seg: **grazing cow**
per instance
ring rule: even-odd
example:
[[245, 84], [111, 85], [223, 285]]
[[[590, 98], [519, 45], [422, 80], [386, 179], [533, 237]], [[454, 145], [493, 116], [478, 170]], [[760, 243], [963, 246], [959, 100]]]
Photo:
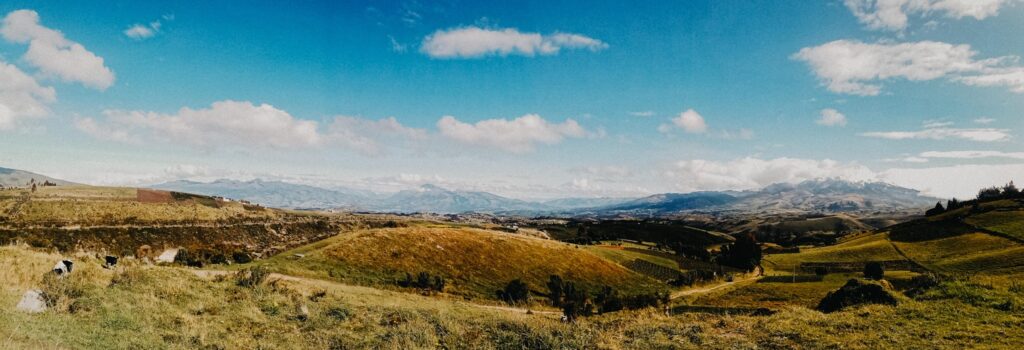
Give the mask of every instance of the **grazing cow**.
[[53, 272], [60, 277], [64, 277], [70, 274], [72, 270], [73, 262], [68, 260], [62, 260], [57, 262], [53, 268]]
[[104, 268], [112, 268], [117, 265], [118, 261], [118, 257], [114, 256], [105, 256], [105, 259]]

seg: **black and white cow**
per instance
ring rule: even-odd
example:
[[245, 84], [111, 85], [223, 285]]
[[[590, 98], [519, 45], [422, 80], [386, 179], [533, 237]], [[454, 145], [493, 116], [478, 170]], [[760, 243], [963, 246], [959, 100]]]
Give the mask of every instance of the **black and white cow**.
[[70, 274], [72, 270], [73, 262], [68, 260], [61, 260], [53, 267], [53, 271], [57, 276], [62, 277], [66, 276]]

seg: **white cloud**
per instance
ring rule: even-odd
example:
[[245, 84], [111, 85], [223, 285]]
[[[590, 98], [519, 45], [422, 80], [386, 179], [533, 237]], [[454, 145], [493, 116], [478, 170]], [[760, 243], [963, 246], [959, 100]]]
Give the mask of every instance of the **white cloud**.
[[1011, 136], [1008, 129], [980, 128], [967, 129], [963, 128], [955, 128], [937, 127], [935, 128], [928, 128], [917, 131], [901, 131], [873, 132], [861, 133], [860, 135], [865, 137], [878, 138], [893, 140], [904, 140], [919, 139], [935, 140], [958, 139], [979, 142], [996, 142], [1009, 140]]
[[964, 159], [998, 158], [1020, 159], [1024, 160], [1024, 152], [1012, 152], [990, 151], [928, 151], [920, 154], [921, 157], [928, 158]]
[[14, 66], [0, 60], [0, 130], [11, 130], [15, 128], [25, 120], [43, 117], [49, 114], [48, 105], [56, 101], [56, 91], [51, 87], [41, 86], [35, 79]]
[[548, 55], [555, 55], [562, 49], [586, 49], [594, 52], [605, 49], [609, 46], [602, 41], [577, 34], [567, 33], [557, 33], [549, 35], [534, 33], [521, 32], [514, 28], [500, 29], [493, 29], [469, 26], [437, 31], [423, 39], [421, 52], [435, 58], [477, 58], [487, 56], [507, 56], [512, 54], [525, 56]]
[[[317, 122], [297, 119], [286, 112], [267, 104], [255, 105], [250, 102], [228, 101], [214, 102], [209, 108], [195, 110], [187, 107], [180, 109], [176, 114], [163, 114], [154, 112], [111, 110], [103, 111], [108, 121], [107, 125], [92, 125], [95, 121], [82, 121], [79, 129], [94, 135], [122, 141], [128, 140], [139, 132], [168, 142], [207, 149], [229, 146], [278, 148], [296, 148], [320, 145], [322, 137], [317, 130]], [[122, 135], [126, 137], [110, 135]]]
[[966, 17], [971, 17], [980, 20], [997, 15], [1001, 7], [1015, 0], [844, 0], [845, 4], [858, 19], [862, 23], [871, 29], [878, 30], [900, 31], [908, 27], [908, 15], [919, 15], [923, 16], [935, 13], [944, 13], [948, 18], [960, 19]]
[[127, 129], [106, 125], [102, 125], [92, 118], [76, 118], [73, 122], [74, 126], [80, 131], [95, 138], [103, 140], [127, 143], [137, 144], [141, 142], [138, 137], [133, 136]]
[[820, 118], [816, 120], [816, 123], [820, 125], [832, 127], [833, 126], [838, 126], [843, 127], [847, 125], [847, 119], [845, 115], [838, 111], [834, 109], [828, 108], [820, 111]]
[[27, 10], [18, 10], [10, 13], [4, 18], [0, 33], [8, 41], [18, 43], [28, 43], [29, 47], [24, 57], [25, 61], [37, 68], [45, 75], [55, 77], [67, 82], [76, 82], [95, 89], [104, 90], [112, 86], [115, 80], [115, 75], [109, 68], [104, 65], [104, 59], [87, 50], [80, 44], [69, 40], [59, 31], [45, 27], [39, 24], [39, 16], [35, 11]]
[[955, 80], [964, 84], [971, 86], [994, 87], [1007, 87], [1012, 91], [1018, 93], [1024, 93], [1024, 67], [1007, 67], [1005, 68], [994, 68], [986, 70], [984, 74], [960, 77], [955, 78]]
[[651, 111], [636, 111], [634, 112], [629, 112], [628, 114], [632, 116], [639, 117], [650, 117], [655, 115], [655, 112]]
[[974, 123], [986, 125], [996, 121], [996, 119], [986, 117], [982, 117], [973, 120]]
[[837, 40], [819, 46], [803, 48], [791, 58], [806, 62], [814, 73], [831, 92], [867, 96], [879, 95], [883, 81], [900, 78], [912, 81], [926, 81], [944, 78], [972, 86], [1004, 86], [1015, 92], [1024, 93], [1024, 68], [1010, 65], [1019, 59], [1014, 56], [977, 60], [973, 58], [978, 54], [968, 45], [954, 45], [941, 42], [927, 41], [904, 43], [865, 43], [854, 40]]
[[707, 133], [708, 127], [703, 117], [693, 109], [688, 109], [676, 117], [671, 119], [672, 124], [688, 133], [692, 133], [696, 134], [703, 133]]
[[130, 27], [123, 32], [128, 37], [136, 40], [140, 40], [150, 38], [156, 34], [155, 29], [147, 25], [139, 24], [135, 24]]
[[515, 153], [526, 153], [534, 150], [537, 144], [556, 144], [567, 138], [577, 138], [586, 137], [589, 133], [574, 120], [568, 119], [561, 123], [552, 123], [535, 114], [528, 114], [512, 120], [502, 119], [492, 119], [480, 121], [474, 124], [462, 122], [451, 116], [444, 116], [436, 123], [441, 135], [462, 143], [495, 148]]
[[722, 130], [718, 132], [716, 136], [722, 139], [727, 140], [750, 140], [754, 138], [755, 134], [752, 129], [744, 128], [736, 130]]
[[899, 186], [917, 189], [928, 195], [944, 198], [973, 198], [981, 188], [1004, 184], [1015, 179], [1019, 182], [1024, 172], [1024, 164], [979, 165], [971, 164], [964, 164], [946, 167], [920, 168], [898, 168], [885, 170], [878, 174], [879, 179]]
[[775, 183], [795, 183], [807, 180], [822, 178], [839, 178], [854, 181], [872, 180], [875, 176], [867, 167], [853, 163], [844, 164], [833, 160], [818, 160], [787, 158], [763, 159], [748, 157], [729, 161], [693, 160], [679, 161], [662, 174], [673, 182], [676, 189], [684, 192], [704, 190], [740, 190], [760, 188]]
[[355, 117], [343, 116], [337, 116], [328, 127], [327, 136], [330, 142], [352, 149], [366, 155], [374, 156], [384, 154], [386, 147], [383, 142], [398, 143], [408, 140], [419, 140], [424, 139], [428, 136], [425, 130], [407, 127], [398, 122], [394, 117], [390, 117], [378, 120], [372, 120]]

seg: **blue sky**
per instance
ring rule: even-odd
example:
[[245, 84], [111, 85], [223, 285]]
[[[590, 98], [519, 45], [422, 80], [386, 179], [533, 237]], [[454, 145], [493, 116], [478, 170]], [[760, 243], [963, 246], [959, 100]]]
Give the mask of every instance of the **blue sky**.
[[1024, 126], [1024, 37], [1024, 4], [1017, 0], [841, 1], [778, 1], [598, 2], [326, 1], [222, 3], [109, 1], [11, 1], [1, 3], [0, 78], [0, 88], [0, 164], [95, 184], [142, 185], [177, 179], [255, 178], [390, 191], [431, 183], [453, 188], [484, 190], [521, 198], [565, 196], [632, 196], [652, 193], [754, 188], [773, 183], [828, 177], [886, 181], [942, 196], [965, 196], [978, 187], [1008, 181], [1024, 172], [1024, 150], [1017, 134]]

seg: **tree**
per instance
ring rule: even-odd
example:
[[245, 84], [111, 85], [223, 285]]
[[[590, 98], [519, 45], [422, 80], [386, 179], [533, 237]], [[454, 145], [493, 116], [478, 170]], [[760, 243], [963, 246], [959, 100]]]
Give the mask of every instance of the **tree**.
[[417, 277], [417, 280], [416, 287], [421, 288], [429, 288], [431, 285], [430, 277], [429, 273], [425, 272], [420, 272]]
[[432, 289], [439, 292], [443, 292], [445, 287], [446, 283], [445, 279], [443, 277], [438, 275], [434, 277], [434, 281], [432, 287]]
[[560, 306], [562, 302], [564, 285], [564, 282], [560, 276], [556, 275], [551, 275], [547, 284], [549, 294], [548, 294], [553, 306]]
[[1002, 196], [1002, 189], [995, 187], [988, 187], [990, 188], [985, 188], [979, 191], [977, 198], [980, 202], [982, 200], [997, 199]]
[[594, 307], [589, 298], [585, 290], [576, 288], [574, 284], [568, 281], [564, 286], [564, 300], [562, 304], [563, 314], [568, 321], [574, 321], [580, 316], [590, 316], [593, 312]]
[[946, 209], [942, 206], [941, 202], [937, 202], [934, 208], [931, 209], [926, 211], [925, 215], [927, 216], [931, 216], [940, 214], [946, 211]]
[[1020, 194], [1020, 190], [1014, 185], [1013, 181], [1011, 181], [1006, 185], [1004, 186], [1002, 190], [1002, 194], [1006, 197], [1010, 198], [1018, 196]]
[[762, 253], [761, 249], [753, 235], [748, 233], [737, 237], [736, 242], [729, 246], [723, 248], [720, 260], [722, 264], [751, 271], [758, 267], [762, 258]]
[[617, 311], [624, 309], [623, 301], [616, 290], [609, 286], [605, 286], [596, 296], [594, 300], [598, 307], [598, 312], [601, 313]]
[[529, 289], [526, 283], [520, 279], [516, 279], [509, 282], [503, 290], [499, 290], [497, 294], [499, 298], [511, 304], [522, 303], [529, 300]]
[[870, 262], [865, 265], [864, 270], [864, 276], [869, 279], [876, 280], [880, 280], [884, 278], [884, 267], [881, 263], [877, 262]]

